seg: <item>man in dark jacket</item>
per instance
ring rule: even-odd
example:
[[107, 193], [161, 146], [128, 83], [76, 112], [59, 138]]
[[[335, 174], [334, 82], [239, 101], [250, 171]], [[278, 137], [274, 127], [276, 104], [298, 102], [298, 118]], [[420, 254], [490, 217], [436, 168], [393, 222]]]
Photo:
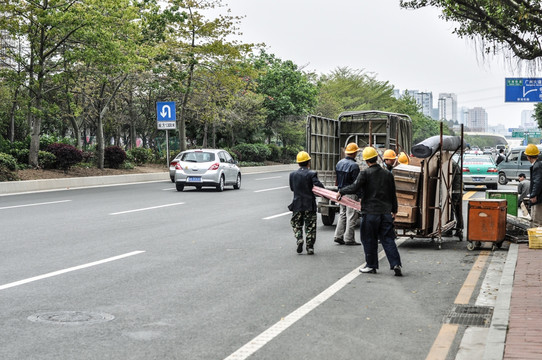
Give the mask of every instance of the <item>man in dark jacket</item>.
[[499, 153], [496, 159], [496, 165], [498, 165], [503, 161], [505, 160], [504, 149], [501, 149], [500, 148]]
[[[355, 241], [355, 229], [359, 222], [359, 214], [357, 210], [341, 204], [340, 209], [339, 216], [334, 236], [334, 242], [347, 245], [360, 245], [362, 244]], [[336, 164], [336, 172], [337, 186], [339, 190], [353, 183], [360, 172], [359, 166], [355, 159], [360, 149], [356, 143], [349, 143], [346, 147], [345, 152], [346, 156]], [[344, 195], [355, 201], [359, 200], [358, 194], [350, 194], [348, 195]]]
[[528, 144], [525, 150], [525, 154], [532, 165], [530, 168], [530, 193], [529, 195], [531, 207], [531, 214], [532, 222], [536, 225], [542, 225], [542, 162], [538, 158], [540, 152], [537, 146], [533, 144]]
[[358, 270], [363, 273], [375, 273], [378, 268], [378, 240], [380, 239], [391, 269], [395, 271], [395, 276], [402, 276], [401, 259], [395, 241], [395, 235], [393, 222], [398, 209], [394, 177], [392, 173], [377, 164], [377, 151], [371, 147], [366, 147], [361, 155], [369, 167], [361, 172], [353, 184], [341, 189], [337, 195], [337, 201], [345, 194], [361, 192], [361, 239], [365, 254], [366, 266]]
[[313, 186], [325, 187], [319, 180], [315, 171], [309, 170], [310, 162], [311, 158], [307, 152], [301, 151], [297, 156], [298, 170], [290, 173], [289, 180], [290, 189], [294, 192], [293, 202], [288, 207], [292, 212], [291, 225], [297, 241], [297, 253], [301, 253], [303, 249], [303, 226], [305, 226], [306, 245], [307, 255], [314, 255], [314, 245], [316, 238], [317, 210], [316, 199], [312, 190]]

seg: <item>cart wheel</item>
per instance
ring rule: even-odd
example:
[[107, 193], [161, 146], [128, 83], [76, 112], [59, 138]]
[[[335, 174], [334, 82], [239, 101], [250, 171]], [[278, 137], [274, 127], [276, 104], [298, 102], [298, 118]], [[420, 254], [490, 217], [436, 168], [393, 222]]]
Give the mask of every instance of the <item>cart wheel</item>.
[[500, 242], [496, 243], [496, 245], [499, 250], [502, 246], [503, 242]]
[[475, 245], [476, 245], [477, 248], [481, 248], [482, 247], [482, 243], [479, 241], [477, 241]]
[[474, 250], [475, 247], [473, 242], [472, 241], [468, 241], [467, 244], [467, 249], [470, 251]]

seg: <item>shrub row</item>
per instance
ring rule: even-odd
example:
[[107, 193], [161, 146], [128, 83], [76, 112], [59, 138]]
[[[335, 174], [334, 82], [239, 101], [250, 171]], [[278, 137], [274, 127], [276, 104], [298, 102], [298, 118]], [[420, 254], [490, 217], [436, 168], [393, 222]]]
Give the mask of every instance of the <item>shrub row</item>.
[[245, 163], [261, 163], [265, 161], [283, 162], [288, 163], [295, 161], [296, 156], [299, 151], [303, 150], [303, 148], [299, 146], [292, 146], [280, 147], [274, 144], [239, 144], [228, 150], [236, 160]]

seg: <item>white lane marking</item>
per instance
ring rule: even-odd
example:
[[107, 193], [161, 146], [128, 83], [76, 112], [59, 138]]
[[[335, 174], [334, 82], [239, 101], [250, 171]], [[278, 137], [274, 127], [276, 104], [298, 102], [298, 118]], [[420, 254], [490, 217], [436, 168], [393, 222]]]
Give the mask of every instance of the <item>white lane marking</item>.
[[276, 177], [271, 177], [261, 178], [255, 179], [255, 181], [259, 181], [264, 180], [275, 179], [283, 177], [281, 176], [274, 176]]
[[174, 206], [181, 205], [185, 204], [185, 202], [179, 202], [181, 203], [176, 203], [163, 205], [145, 208], [131, 210], [113, 213], [108, 214], [111, 215], [117, 215], [129, 213], [144, 211], [156, 209], [161, 208]]
[[291, 214], [291, 212], [287, 212], [283, 213], [267, 217], [261, 219], [266, 220], [267, 220], [283, 216]]
[[177, 189], [174, 188], [169, 188], [165, 189], [161, 189], [164, 191], [172, 191]]
[[0, 207], [0, 210], [17, 208], [35, 206], [47, 205], [52, 204], [63, 203], [73, 201], [71, 200], [59, 200], [61, 201], [57, 201], [40, 203], [29, 204], [12, 206], [2, 207]]
[[[356, 268], [315, 297], [288, 315], [259, 335], [240, 348], [224, 360], [242, 360], [246, 359], [269, 342], [279, 335], [285, 330], [317, 307], [322, 304], [332, 296], [360, 275], [359, 269]], [[398, 247], [408, 238], [401, 238], [396, 241]], [[379, 259], [382, 259], [385, 255], [384, 251], [379, 252]], [[360, 266], [365, 266], [365, 263]]]
[[98, 265], [117, 260], [131, 256], [140, 254], [146, 251], [134, 251], [129, 253], [128, 253], [85, 264], [61, 270], [52, 272], [18, 281], [6, 284], [0, 286], [0, 290], [4, 290], [13, 287], [44, 279], [55, 276], [78, 270]]
[[256, 193], [270, 191], [282, 189], [287, 188], [289, 188], [289, 186], [281, 186], [283, 187], [279, 187], [266, 189], [254, 191]]

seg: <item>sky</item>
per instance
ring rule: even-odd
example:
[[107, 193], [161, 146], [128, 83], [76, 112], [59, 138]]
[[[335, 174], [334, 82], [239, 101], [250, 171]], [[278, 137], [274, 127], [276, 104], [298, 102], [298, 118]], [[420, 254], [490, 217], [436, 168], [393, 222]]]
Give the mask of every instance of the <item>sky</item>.
[[243, 41], [249, 43], [265, 43], [268, 52], [283, 60], [291, 60], [308, 71], [325, 74], [339, 67], [358, 69], [374, 74], [379, 81], [387, 81], [397, 89], [403, 90], [407, 89], [433, 93], [433, 107], [437, 108], [438, 93], [456, 93], [459, 107], [482, 107], [487, 110], [489, 126], [501, 124], [507, 129], [520, 126], [521, 110], [532, 110], [535, 103], [504, 103], [505, 77], [534, 77], [509, 67], [501, 54], [489, 59], [484, 59], [474, 41], [460, 38], [453, 34], [453, 24], [439, 18], [439, 10], [432, 8], [413, 10], [400, 9], [399, 0], [230, 0], [224, 0], [233, 16], [245, 16], [239, 25]]

